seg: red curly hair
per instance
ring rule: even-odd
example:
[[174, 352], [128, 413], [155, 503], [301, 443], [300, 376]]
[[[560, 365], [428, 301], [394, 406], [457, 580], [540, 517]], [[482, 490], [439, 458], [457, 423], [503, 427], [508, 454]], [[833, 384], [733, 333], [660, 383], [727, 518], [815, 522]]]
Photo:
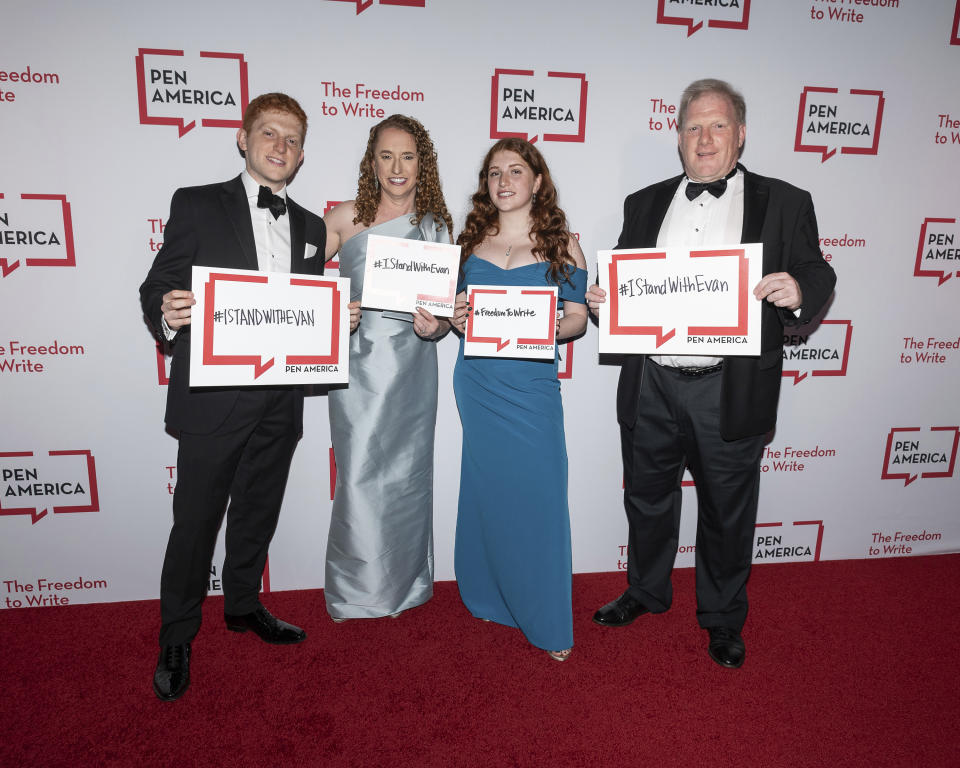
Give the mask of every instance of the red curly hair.
[[437, 221], [437, 230], [441, 230], [441, 222], [446, 224], [448, 232], [452, 232], [452, 218], [446, 206], [441, 186], [436, 152], [429, 134], [422, 124], [414, 118], [395, 113], [371, 128], [365, 153], [360, 163], [360, 171], [353, 224], [361, 223], [369, 227], [374, 221], [380, 200], [380, 193], [373, 165], [375, 146], [381, 130], [388, 128], [397, 128], [411, 135], [415, 140], [418, 158], [418, 170], [414, 214], [410, 222], [418, 225], [427, 213], [431, 213]]
[[530, 211], [531, 231], [535, 239], [533, 254], [539, 260], [549, 264], [549, 277], [557, 286], [563, 281], [571, 282], [570, 278], [576, 267], [575, 261], [569, 253], [569, 235], [566, 217], [563, 211], [557, 204], [557, 191], [544, 158], [532, 144], [521, 138], [511, 137], [499, 140], [488, 151], [479, 172], [478, 191], [471, 197], [472, 209], [468, 215], [463, 229], [456, 241], [461, 247], [461, 271], [465, 262], [486, 237], [499, 233], [499, 212], [490, 199], [487, 176], [489, 167], [495, 154], [501, 151], [510, 151], [519, 155], [535, 174], [541, 176], [541, 182]]

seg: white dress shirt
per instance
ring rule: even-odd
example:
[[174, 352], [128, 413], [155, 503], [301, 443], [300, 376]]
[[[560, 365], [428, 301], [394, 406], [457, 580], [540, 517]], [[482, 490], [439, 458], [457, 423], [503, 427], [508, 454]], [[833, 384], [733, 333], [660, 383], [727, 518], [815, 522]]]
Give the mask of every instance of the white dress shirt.
[[[259, 208], [257, 204], [260, 184], [244, 169], [240, 175], [246, 194], [250, 210], [259, 271], [289, 273], [291, 269], [291, 236], [289, 215], [285, 214], [275, 219], [269, 208]], [[165, 338], [169, 341], [175, 337], [177, 332], [169, 327], [165, 318], [162, 318], [162, 328]], [[286, 189], [284, 185], [276, 194], [286, 199]]]
[[[741, 243], [744, 208], [744, 190], [743, 171], [737, 170], [736, 174], [728, 180], [727, 187], [723, 194], [717, 199], [706, 190], [692, 201], [686, 198], [688, 179], [684, 178], [677, 190], [662, 223], [657, 240], [657, 247], [680, 246], [693, 249], [708, 244]], [[723, 358], [691, 355], [657, 355], [650, 358], [662, 366], [699, 368], [712, 366], [720, 363]]]

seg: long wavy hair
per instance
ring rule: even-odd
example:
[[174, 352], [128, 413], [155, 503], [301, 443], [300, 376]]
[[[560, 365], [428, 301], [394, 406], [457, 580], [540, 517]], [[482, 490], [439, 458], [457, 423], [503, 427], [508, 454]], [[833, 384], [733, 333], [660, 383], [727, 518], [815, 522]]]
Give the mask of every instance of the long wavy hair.
[[441, 222], [445, 223], [448, 231], [452, 231], [452, 218], [447, 208], [441, 188], [436, 151], [428, 132], [418, 120], [404, 115], [393, 114], [371, 128], [365, 153], [360, 163], [360, 171], [353, 224], [361, 223], [369, 227], [374, 221], [380, 200], [379, 184], [374, 171], [374, 151], [380, 131], [387, 128], [397, 128], [411, 135], [415, 141], [418, 158], [418, 169], [415, 202], [415, 211], [410, 222], [418, 225], [427, 213], [431, 213], [437, 221], [437, 230], [442, 229]]
[[471, 198], [473, 207], [466, 219], [465, 225], [456, 242], [462, 246], [461, 259], [461, 272], [465, 262], [486, 237], [499, 234], [499, 212], [490, 198], [487, 176], [490, 164], [494, 155], [501, 151], [512, 151], [519, 155], [535, 174], [541, 176], [541, 184], [536, 194], [530, 211], [531, 229], [535, 242], [533, 253], [538, 260], [549, 263], [549, 278], [557, 285], [564, 281], [571, 282], [570, 277], [576, 267], [574, 259], [569, 253], [569, 235], [566, 217], [563, 211], [557, 204], [557, 191], [544, 158], [532, 144], [521, 138], [510, 137], [499, 140], [488, 151], [479, 172], [478, 190]]

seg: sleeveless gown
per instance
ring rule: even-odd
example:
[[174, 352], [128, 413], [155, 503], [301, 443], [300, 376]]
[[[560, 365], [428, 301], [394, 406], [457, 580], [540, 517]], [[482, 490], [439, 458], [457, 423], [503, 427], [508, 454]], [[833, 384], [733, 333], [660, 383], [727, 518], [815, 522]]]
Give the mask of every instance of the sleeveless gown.
[[[462, 600], [473, 616], [520, 629], [533, 645], [546, 650], [562, 650], [573, 646], [571, 593], [572, 563], [567, 491], [567, 459], [557, 360], [549, 361], [464, 357], [462, 339], [454, 374], [454, 387], [463, 429], [462, 463], [455, 550], [455, 572]], [[547, 265], [543, 262], [505, 270], [472, 254], [464, 264], [464, 284], [552, 286], [547, 277]], [[560, 287], [560, 300], [584, 303], [587, 272], [578, 268]]]
[[[358, 329], [350, 338], [350, 385], [329, 391], [329, 419], [337, 471], [325, 565], [325, 599], [328, 612], [334, 618], [375, 618], [394, 614], [426, 602], [433, 595], [433, 461], [438, 379], [436, 345], [415, 335], [411, 314], [364, 309]], [[433, 217], [427, 214], [418, 226], [410, 223], [409, 214], [367, 229], [343, 243], [339, 253], [340, 275], [351, 279], [351, 300], [358, 300], [362, 294], [367, 238], [371, 234], [448, 243], [446, 228], [438, 232]]]

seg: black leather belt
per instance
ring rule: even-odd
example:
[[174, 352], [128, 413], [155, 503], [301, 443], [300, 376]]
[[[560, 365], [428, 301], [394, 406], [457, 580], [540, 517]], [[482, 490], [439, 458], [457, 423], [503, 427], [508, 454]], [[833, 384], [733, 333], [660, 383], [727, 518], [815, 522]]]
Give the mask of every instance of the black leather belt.
[[701, 377], [721, 370], [722, 366], [722, 362], [712, 366], [698, 368], [684, 367], [676, 367], [673, 369], [680, 374], [687, 377]]

